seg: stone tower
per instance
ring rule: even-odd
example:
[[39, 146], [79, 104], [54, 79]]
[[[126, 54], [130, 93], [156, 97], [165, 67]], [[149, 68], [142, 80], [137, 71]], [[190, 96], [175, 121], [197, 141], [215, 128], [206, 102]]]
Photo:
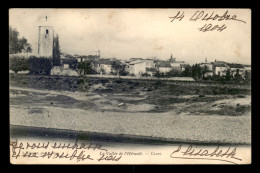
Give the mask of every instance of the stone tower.
[[[44, 26], [38, 26], [38, 54], [39, 56], [48, 57], [53, 57], [53, 43], [54, 33], [53, 26], [46, 26], [42, 25]], [[47, 23], [47, 15], [46, 17], [46, 25]]]

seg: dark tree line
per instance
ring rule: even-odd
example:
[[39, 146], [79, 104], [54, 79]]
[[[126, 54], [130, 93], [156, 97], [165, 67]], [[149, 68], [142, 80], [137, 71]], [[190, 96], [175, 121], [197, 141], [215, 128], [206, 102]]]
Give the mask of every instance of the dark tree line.
[[29, 70], [30, 75], [31, 74], [44, 75], [49, 75], [52, 67], [52, 64], [51, 59], [43, 57], [37, 57], [31, 56], [28, 58], [18, 57], [14, 57], [10, 59], [9, 66], [10, 70], [15, 71], [13, 72], [17, 73], [20, 71], [24, 71]]

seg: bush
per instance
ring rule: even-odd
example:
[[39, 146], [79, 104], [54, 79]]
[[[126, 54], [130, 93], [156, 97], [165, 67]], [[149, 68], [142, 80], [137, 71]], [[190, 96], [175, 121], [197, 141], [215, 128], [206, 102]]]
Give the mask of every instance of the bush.
[[134, 83], [132, 81], [128, 81], [127, 84], [131, 84], [130, 85]]
[[77, 84], [84, 84], [84, 80], [83, 79], [79, 79], [77, 82]]
[[116, 80], [113, 82], [118, 84], [124, 82], [120, 79]]
[[146, 77], [150, 76], [149, 75], [148, 73], [142, 73], [141, 76]]
[[81, 74], [83, 73], [84, 75], [89, 74], [95, 74], [96, 72], [95, 71], [92, 67], [90, 62], [84, 61], [83, 62], [79, 62], [78, 65], [78, 67], [77, 67], [79, 71], [80, 75]]
[[180, 77], [182, 73], [182, 71], [173, 69], [171, 71], [167, 72], [165, 76], [168, 77]]
[[29, 70], [28, 59], [27, 59], [23, 57], [13, 57], [11, 58], [10, 59], [10, 65], [9, 63], [10, 70], [14, 71], [16, 73], [20, 71], [24, 71]]
[[29, 58], [29, 60], [28, 65], [29, 63], [29, 68], [30, 74], [36, 74], [45, 75], [49, 75], [52, 67], [52, 60], [48, 58], [40, 57], [33, 57], [33, 56]]
[[135, 86], [139, 86], [139, 82], [134, 82], [133, 86], [134, 85]]
[[124, 76], [125, 76], [129, 75], [128, 71], [127, 73], [124, 69], [119, 71], [119, 75]]
[[100, 79], [100, 82], [103, 84], [105, 84], [109, 82], [109, 80], [107, 79]]
[[164, 74], [158, 71], [157, 71], [154, 76], [158, 78], [159, 80], [160, 77], [164, 77]]
[[161, 86], [162, 84], [163, 83], [159, 80], [158, 79], [155, 83], [155, 86]]

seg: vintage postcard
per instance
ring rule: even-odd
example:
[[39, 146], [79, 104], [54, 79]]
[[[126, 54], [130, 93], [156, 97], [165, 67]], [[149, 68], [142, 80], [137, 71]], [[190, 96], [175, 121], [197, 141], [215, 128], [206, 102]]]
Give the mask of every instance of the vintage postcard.
[[142, 9], [97, 9], [46, 9], [14, 8], [9, 10], [9, 69], [10, 101], [10, 164], [17, 164], [182, 164], [251, 164], [251, 9], [178, 9], [174, 8]]

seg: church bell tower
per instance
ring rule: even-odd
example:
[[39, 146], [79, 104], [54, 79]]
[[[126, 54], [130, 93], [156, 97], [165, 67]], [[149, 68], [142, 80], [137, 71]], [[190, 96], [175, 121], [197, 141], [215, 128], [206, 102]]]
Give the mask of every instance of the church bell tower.
[[46, 21], [44, 25], [38, 26], [38, 55], [42, 57], [53, 57], [53, 43], [54, 33], [53, 26], [49, 26], [47, 21], [48, 17], [46, 15]]

